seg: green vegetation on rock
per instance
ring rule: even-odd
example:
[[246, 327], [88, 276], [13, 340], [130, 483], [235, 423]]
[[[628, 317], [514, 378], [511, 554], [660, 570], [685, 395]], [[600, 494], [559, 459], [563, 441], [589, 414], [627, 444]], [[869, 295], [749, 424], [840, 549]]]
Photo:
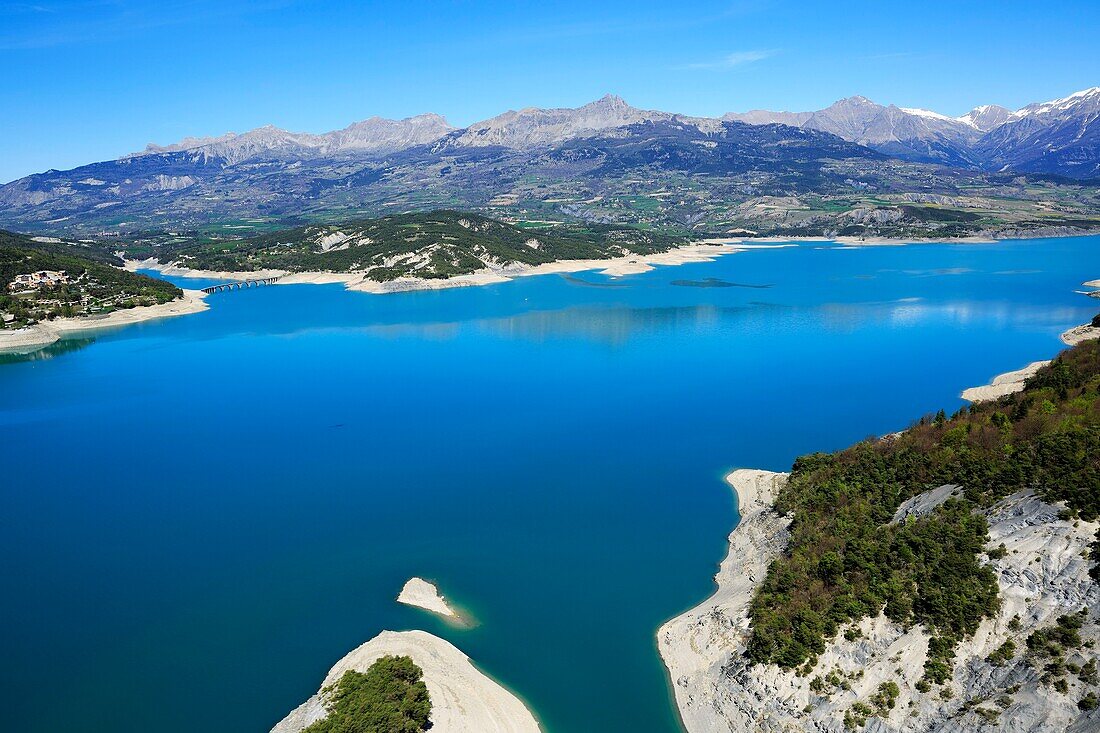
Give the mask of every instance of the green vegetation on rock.
[[427, 689], [422, 679], [422, 671], [408, 656], [384, 656], [378, 660], [364, 673], [353, 670], [347, 670], [337, 683], [323, 692], [327, 697], [327, 716], [304, 729], [302, 733], [418, 733], [428, 729], [431, 704]]
[[[865, 441], [835, 454], [813, 454], [799, 458], [776, 502], [777, 511], [793, 514], [787, 551], [772, 564], [751, 605], [752, 635], [745, 652], [752, 661], [792, 668], [814, 660], [844, 624], [880, 613], [903, 625], [922, 624], [932, 633], [922, 688], [950, 678], [955, 646], [1000, 607], [994, 573], [980, 558], [988, 539], [986, 519], [975, 512], [1018, 490], [1033, 489], [1047, 502], [1066, 501], [1067, 514], [1094, 520], [1100, 513], [1100, 341], [1087, 341], [1064, 353], [1029, 380], [1023, 392], [963, 409], [949, 418], [942, 413], [922, 420], [897, 436]], [[944, 485], [960, 486], [959, 494], [922, 515], [891, 521], [900, 504], [924, 491]]]
[[478, 271], [490, 266], [535, 265], [566, 259], [602, 259], [631, 254], [647, 254], [663, 251], [687, 241], [681, 237], [659, 234], [628, 226], [596, 225], [563, 225], [532, 230], [474, 214], [451, 211], [438, 211], [429, 213], [413, 213], [327, 225], [304, 226], [240, 240], [209, 242], [160, 253], [161, 261], [177, 260], [183, 265], [197, 269], [228, 271], [253, 271], [271, 269], [294, 271], [368, 271], [372, 280], [386, 281], [401, 277], [446, 278]]

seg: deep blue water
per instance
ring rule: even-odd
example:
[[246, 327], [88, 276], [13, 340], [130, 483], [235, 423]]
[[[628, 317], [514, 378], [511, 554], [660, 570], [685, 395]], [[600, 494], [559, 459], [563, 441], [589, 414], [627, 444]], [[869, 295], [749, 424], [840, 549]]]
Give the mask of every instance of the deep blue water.
[[[522, 279], [497, 286], [380, 296], [344, 292], [339, 286], [281, 286], [218, 294], [202, 314], [139, 325], [58, 346], [36, 358], [0, 358], [0, 702], [10, 731], [144, 733], [264, 731], [315, 690], [330, 664], [383, 628], [423, 628], [448, 638], [529, 703], [549, 732], [604, 731], [673, 732], [678, 724], [653, 634], [661, 622], [706, 597], [737, 515], [722, 473], [735, 466], [787, 469], [795, 456], [898, 429], [923, 413], [959, 407], [958, 390], [1058, 351], [1060, 331], [1092, 317], [1099, 304], [1073, 291], [1100, 274], [1100, 237], [978, 245], [935, 245], [850, 249], [816, 245], [753, 251], [612, 281], [593, 273]], [[473, 630], [455, 629], [392, 600], [407, 577], [428, 577], [479, 621]], [[697, 287], [710, 279], [758, 287]]]

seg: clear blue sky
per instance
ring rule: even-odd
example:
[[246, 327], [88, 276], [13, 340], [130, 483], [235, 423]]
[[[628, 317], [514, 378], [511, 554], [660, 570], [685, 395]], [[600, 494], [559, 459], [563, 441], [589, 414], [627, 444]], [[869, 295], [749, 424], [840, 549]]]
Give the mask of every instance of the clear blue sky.
[[269, 123], [294, 130], [322, 132], [377, 114], [396, 118], [433, 110], [459, 126], [522, 106], [575, 106], [613, 91], [636, 106], [703, 115], [758, 108], [816, 109], [850, 94], [957, 115], [982, 102], [1016, 107], [1100, 84], [1100, 2], [854, 2], [806, 3], [760, 0], [715, 2], [567, 1], [324, 2], [307, 0], [161, 0], [154, 2], [119, 0], [0, 2], [0, 182], [49, 168], [69, 168], [184, 137], [243, 130]]

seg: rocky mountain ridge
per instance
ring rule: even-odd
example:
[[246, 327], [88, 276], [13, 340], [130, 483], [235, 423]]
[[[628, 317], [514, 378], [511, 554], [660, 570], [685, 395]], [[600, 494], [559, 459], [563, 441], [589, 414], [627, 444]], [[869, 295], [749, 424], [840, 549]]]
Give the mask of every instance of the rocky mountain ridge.
[[993, 105], [978, 106], [965, 115], [954, 117], [922, 109], [880, 105], [860, 95], [843, 99], [822, 110], [807, 112], [773, 112], [765, 110], [725, 114], [722, 119], [742, 121], [751, 124], [782, 124], [825, 131], [902, 159], [995, 171], [1006, 170], [1054, 173], [1074, 178], [1091, 178], [1100, 175], [1100, 126], [1096, 123], [1100, 104], [1100, 87], [1093, 87], [1056, 100], [1030, 104], [1016, 111]]
[[433, 142], [454, 130], [442, 116], [429, 113], [399, 120], [374, 117], [354, 123], [343, 129], [321, 134], [295, 133], [269, 125], [240, 134], [230, 132], [218, 137], [186, 138], [176, 143], [161, 146], [151, 142], [144, 151], [127, 155], [123, 159], [188, 151], [199, 151], [209, 158], [223, 161], [225, 165], [232, 165], [267, 154], [281, 154], [302, 157], [320, 157], [345, 153], [364, 154], [385, 154]]
[[[1100, 162], [1100, 147], [1093, 152], [1091, 118], [1073, 116], [1088, 108], [1095, 95], [1083, 94], [1030, 107], [1026, 114], [977, 107], [965, 122], [915, 108], [885, 107], [855, 97], [817, 113], [781, 113], [773, 124], [763, 112], [743, 115], [744, 121], [693, 117], [636, 108], [612, 95], [575, 109], [521, 109], [457, 130], [436, 114], [395, 120], [374, 118], [325, 134], [297, 133], [270, 127], [212, 138], [195, 138], [67, 171], [46, 171], [0, 186], [0, 226], [40, 234], [89, 238], [132, 237], [163, 242], [208, 237], [221, 241], [309, 223], [329, 223], [401, 212], [461, 208], [513, 220], [627, 224], [684, 232], [808, 236], [948, 237], [1064, 231], [1076, 233], [1100, 227], [1100, 189], [1044, 174], [1045, 166], [1086, 179]], [[1049, 131], [1061, 137], [1060, 147], [1042, 145]], [[1007, 114], [1020, 118], [982, 132]], [[982, 154], [998, 161], [985, 171]], [[1037, 163], [1026, 149], [1043, 148]], [[1013, 167], [1028, 168], [1025, 177], [1012, 171]]]
[[196, 150], [229, 166], [267, 154], [314, 158], [339, 155], [382, 155], [434, 143], [434, 149], [501, 147], [522, 150], [557, 144], [639, 124], [679, 120], [704, 132], [718, 132], [722, 121], [737, 121], [754, 125], [777, 124], [822, 131], [903, 159], [980, 169], [1052, 172], [1079, 178], [1093, 177], [1100, 171], [1093, 139], [1098, 133], [1093, 128], [1100, 105], [1100, 86], [1059, 99], [1031, 104], [1014, 112], [996, 105], [981, 105], [956, 118], [925, 109], [878, 104], [862, 96], [847, 97], [822, 110], [803, 112], [775, 112], [764, 110], [725, 114], [720, 118], [694, 117], [634, 107], [613, 94], [577, 108], [526, 108], [509, 111], [458, 130], [438, 114], [424, 114], [400, 120], [373, 117], [340, 130], [319, 134], [289, 132], [271, 125], [244, 132], [204, 138], [190, 137], [169, 145], [149, 144], [144, 151], [126, 157]]

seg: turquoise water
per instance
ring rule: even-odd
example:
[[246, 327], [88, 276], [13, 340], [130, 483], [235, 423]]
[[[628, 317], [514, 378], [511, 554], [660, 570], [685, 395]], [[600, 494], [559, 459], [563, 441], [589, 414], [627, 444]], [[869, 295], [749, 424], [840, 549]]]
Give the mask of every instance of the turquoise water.
[[[583, 731], [673, 732], [678, 724], [653, 634], [660, 623], [706, 597], [737, 515], [722, 474], [736, 465], [784, 470], [798, 453], [838, 448], [868, 435], [897, 430], [922, 413], [959, 407], [958, 390], [1059, 350], [1059, 332], [1093, 316], [1100, 304], [1073, 291], [1100, 274], [1100, 237], [973, 246], [937, 245], [851, 249], [817, 245], [758, 250], [612, 281], [593, 273], [522, 279], [497, 286], [383, 296], [347, 293], [338, 286], [282, 286], [217, 294], [206, 312], [64, 343], [35, 358], [0, 358], [0, 658], [0, 697], [8, 730], [144, 733], [264, 731], [314, 691], [331, 663], [384, 628], [423, 628], [446, 637], [529, 703], [549, 733]], [[411, 574], [430, 578], [479, 621], [473, 629], [456, 629], [392, 600]]]

